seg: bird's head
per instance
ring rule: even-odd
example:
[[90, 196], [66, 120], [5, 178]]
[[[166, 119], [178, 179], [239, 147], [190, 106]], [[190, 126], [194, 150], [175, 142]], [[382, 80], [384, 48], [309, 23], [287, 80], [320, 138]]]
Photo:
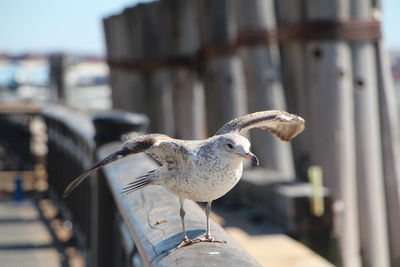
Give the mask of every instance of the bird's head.
[[251, 160], [254, 165], [259, 165], [258, 158], [254, 154], [250, 152], [250, 144], [249, 140], [242, 136], [237, 134], [227, 134], [221, 135], [216, 137], [216, 141], [215, 144], [220, 152], [226, 157], [230, 158], [243, 159], [243, 158]]

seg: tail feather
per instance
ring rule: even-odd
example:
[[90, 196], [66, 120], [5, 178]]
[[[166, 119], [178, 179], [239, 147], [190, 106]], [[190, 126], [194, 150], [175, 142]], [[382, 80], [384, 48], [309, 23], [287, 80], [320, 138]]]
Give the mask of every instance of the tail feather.
[[152, 183], [153, 181], [149, 176], [145, 175], [136, 179], [132, 182], [130, 182], [127, 186], [123, 188], [121, 193], [126, 194], [133, 192], [146, 186]]
[[131, 193], [148, 185], [151, 184], [151, 180], [149, 179], [142, 179], [138, 180], [133, 183], [132, 183], [128, 186], [123, 188], [122, 191], [123, 194], [127, 194]]

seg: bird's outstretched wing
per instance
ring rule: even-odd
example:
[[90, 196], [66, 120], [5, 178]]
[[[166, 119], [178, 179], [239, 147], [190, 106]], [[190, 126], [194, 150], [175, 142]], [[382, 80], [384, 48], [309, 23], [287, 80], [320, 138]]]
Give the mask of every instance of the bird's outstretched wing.
[[216, 135], [219, 135], [234, 132], [238, 133], [242, 133], [253, 128], [261, 128], [269, 131], [284, 141], [289, 141], [303, 131], [305, 122], [304, 119], [296, 115], [288, 113], [284, 111], [276, 110], [271, 110], [267, 111], [262, 111], [249, 114], [242, 116], [232, 120], [227, 123], [218, 131]]
[[100, 168], [119, 159], [123, 158], [131, 154], [136, 154], [142, 152], [147, 152], [162, 164], [168, 164], [171, 158], [178, 160], [186, 156], [180, 154], [188, 153], [183, 146], [181, 146], [175, 142], [175, 140], [166, 135], [158, 134], [149, 134], [147, 135], [137, 136], [125, 141], [119, 150], [111, 154], [94, 165], [94, 166], [74, 180], [68, 185], [63, 194], [63, 198], [67, 197], [72, 191], [88, 177]]

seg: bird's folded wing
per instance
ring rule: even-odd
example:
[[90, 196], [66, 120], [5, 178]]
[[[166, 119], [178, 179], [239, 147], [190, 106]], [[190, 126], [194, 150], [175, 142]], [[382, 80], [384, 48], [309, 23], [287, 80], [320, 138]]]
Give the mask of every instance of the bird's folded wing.
[[242, 133], [253, 128], [261, 128], [269, 131], [284, 141], [289, 141], [303, 131], [305, 122], [304, 119], [296, 115], [288, 113], [284, 111], [276, 110], [271, 110], [267, 111], [262, 111], [245, 115], [232, 120], [225, 124], [217, 133], [217, 135], [225, 134], [231, 132]]
[[100, 168], [110, 163], [127, 156], [131, 154], [136, 154], [142, 152], [148, 152], [151, 156], [160, 154], [160, 156], [156, 159], [162, 163], [166, 162], [166, 158], [173, 158], [177, 153], [181, 153], [178, 148], [176, 150], [177, 145], [172, 138], [165, 135], [159, 134], [149, 134], [147, 135], [137, 136], [126, 141], [119, 150], [111, 154], [94, 165], [94, 166], [74, 180], [68, 185], [63, 194], [64, 198], [68, 196], [72, 191], [88, 177]]

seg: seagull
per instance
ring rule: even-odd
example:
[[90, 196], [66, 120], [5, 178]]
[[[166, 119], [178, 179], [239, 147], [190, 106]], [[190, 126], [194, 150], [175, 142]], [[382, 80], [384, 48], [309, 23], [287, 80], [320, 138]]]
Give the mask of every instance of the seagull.
[[[257, 157], [250, 150], [250, 142], [242, 134], [253, 128], [260, 128], [269, 131], [283, 141], [290, 141], [304, 130], [305, 121], [302, 117], [278, 110], [271, 110], [252, 113], [234, 119], [225, 124], [215, 135], [204, 140], [185, 140], [175, 139], [163, 134], [149, 134], [133, 137], [123, 143], [120, 149], [101, 160], [90, 169], [74, 180], [68, 185], [63, 194], [65, 199], [74, 189], [88, 177], [100, 168], [112, 162], [130, 155], [145, 152], [160, 163], [160, 167], [150, 171], [128, 183], [122, 191], [124, 193], [130, 193], [149, 185], [162, 185], [170, 192], [178, 196], [180, 205], [180, 215], [183, 232], [183, 240], [176, 248], [183, 247], [198, 242], [221, 242], [211, 237], [210, 220], [211, 204], [213, 200], [220, 198], [232, 189], [241, 178], [243, 169], [243, 160], [250, 159], [255, 166], [259, 164]], [[198, 202], [208, 202], [205, 209], [207, 228], [204, 238], [190, 240], [187, 236], [184, 219], [185, 215], [184, 206], [185, 198]]]

